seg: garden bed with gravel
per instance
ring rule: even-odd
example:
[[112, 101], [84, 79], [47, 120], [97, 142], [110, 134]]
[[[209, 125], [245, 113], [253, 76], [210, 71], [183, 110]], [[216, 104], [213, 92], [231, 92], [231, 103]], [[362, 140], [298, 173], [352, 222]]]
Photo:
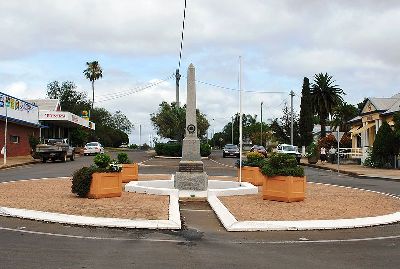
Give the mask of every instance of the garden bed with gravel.
[[97, 199], [80, 198], [71, 192], [71, 186], [72, 184], [70, 179], [48, 179], [44, 180], [38, 180], [20, 181], [0, 184], [0, 207], [4, 207], [24, 209], [57, 213], [95, 217], [100, 217], [130, 219], [159, 220], [166, 220], [169, 216], [169, 197], [165, 196], [123, 192], [121, 197]]
[[238, 221], [285, 221], [308, 220], [320, 220], [347, 219], [379, 216], [393, 213], [400, 212], [400, 199], [378, 193], [349, 188], [327, 185], [308, 183], [306, 190], [306, 199], [301, 202], [286, 203], [282, 202], [263, 200], [262, 195], [261, 186], [258, 194], [254, 195], [219, 197], [222, 202]]

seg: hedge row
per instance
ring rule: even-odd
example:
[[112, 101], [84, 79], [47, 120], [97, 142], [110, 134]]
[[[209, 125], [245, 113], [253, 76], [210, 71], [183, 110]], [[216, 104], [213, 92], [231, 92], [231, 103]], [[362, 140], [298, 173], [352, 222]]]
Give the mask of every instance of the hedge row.
[[[155, 146], [155, 150], [158, 156], [163, 156], [178, 157], [182, 156], [182, 144], [178, 143], [157, 143]], [[200, 153], [202, 157], [206, 157], [210, 155], [211, 153], [211, 149], [210, 145], [206, 144], [201, 144], [200, 147]]]

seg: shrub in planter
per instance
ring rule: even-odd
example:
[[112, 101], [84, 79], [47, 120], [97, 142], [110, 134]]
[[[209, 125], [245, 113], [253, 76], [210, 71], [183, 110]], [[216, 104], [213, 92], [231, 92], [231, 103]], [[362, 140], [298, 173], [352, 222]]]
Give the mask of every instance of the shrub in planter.
[[90, 191], [92, 182], [93, 174], [96, 173], [111, 173], [120, 172], [121, 169], [116, 162], [111, 162], [110, 156], [103, 154], [98, 154], [94, 159], [95, 165], [88, 167], [83, 167], [77, 170], [73, 174], [71, 191], [76, 194], [80, 197], [87, 197]]
[[298, 166], [295, 157], [287, 154], [277, 153], [273, 153], [267, 160], [265, 165], [262, 168], [262, 173], [267, 176], [263, 183], [263, 199], [281, 201], [287, 202], [302, 201], [305, 197], [305, 188], [306, 180], [303, 167]]
[[210, 145], [206, 143], [202, 143], [200, 146], [200, 153], [202, 157], [208, 157], [211, 153], [211, 147]]
[[262, 167], [264, 164], [265, 159], [264, 155], [258, 152], [249, 152], [246, 156], [247, 160], [245, 161], [243, 161], [243, 166], [260, 167]]
[[125, 153], [119, 153], [117, 156], [117, 160], [119, 164], [128, 164], [132, 162], [129, 159], [127, 154]]
[[307, 145], [306, 152], [305, 156], [308, 158], [308, 163], [314, 164], [318, 162], [319, 157], [319, 153], [318, 146], [315, 142], [312, 142], [308, 147]]
[[[242, 162], [242, 180], [250, 183], [256, 186], [260, 186], [263, 185], [264, 176], [261, 172], [260, 167], [262, 167], [263, 166], [265, 161], [264, 157], [265, 156], [260, 153], [256, 152], [251, 152], [247, 154], [247, 160]], [[238, 171], [238, 178], [239, 176], [239, 169]]]
[[71, 191], [76, 194], [80, 197], [86, 197], [89, 192], [92, 178], [92, 173], [102, 170], [96, 167], [92, 166], [90, 167], [83, 167], [77, 170], [73, 173]]
[[277, 176], [295, 176], [300, 177], [304, 176], [304, 171], [303, 167], [297, 165], [297, 162], [295, 157], [291, 155], [282, 153], [272, 153], [270, 157], [266, 161], [265, 165], [262, 168], [262, 173], [270, 177]]
[[108, 167], [111, 162], [111, 157], [109, 155], [105, 154], [97, 154], [94, 158], [94, 163], [100, 168], [104, 168]]

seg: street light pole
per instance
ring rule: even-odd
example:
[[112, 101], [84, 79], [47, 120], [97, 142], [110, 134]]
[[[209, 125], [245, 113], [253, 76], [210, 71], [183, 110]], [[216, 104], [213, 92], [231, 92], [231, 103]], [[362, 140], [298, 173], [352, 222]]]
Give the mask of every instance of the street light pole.
[[234, 126], [233, 128], [234, 124], [234, 118], [232, 115], [231, 122], [231, 143], [234, 144], [233, 140], [234, 138], [233, 139], [234, 133], [234, 128], [233, 130]]
[[260, 140], [260, 144], [262, 147], [263, 143], [262, 140], [263, 136], [262, 131], [263, 124], [262, 115], [263, 102], [261, 102], [261, 117], [260, 122], [261, 120], [261, 125]]
[[176, 106], [178, 107], [180, 106], [179, 95], [179, 83], [181, 76], [179, 72], [179, 69], [176, 69], [176, 75], [175, 73], [176, 81]]
[[293, 119], [294, 115], [292, 114], [294, 114], [293, 109], [293, 98], [294, 94], [293, 89], [290, 93], [291, 99], [291, 144], [292, 146], [294, 142], [293, 139]]

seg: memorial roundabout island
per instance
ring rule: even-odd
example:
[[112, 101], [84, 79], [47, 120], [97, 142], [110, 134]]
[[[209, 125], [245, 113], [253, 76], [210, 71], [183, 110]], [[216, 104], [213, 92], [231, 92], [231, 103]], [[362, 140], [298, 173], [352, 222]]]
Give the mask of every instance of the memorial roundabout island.
[[[200, 142], [197, 136], [195, 67], [191, 64], [188, 69], [187, 82], [186, 133], [182, 148], [182, 157], [178, 160], [165, 159], [161, 162], [173, 162], [177, 168], [176, 173], [140, 173], [144, 169], [152, 163], [156, 166], [160, 159], [151, 159], [145, 162], [131, 163], [123, 152], [118, 155], [118, 162], [111, 162], [111, 158], [106, 154], [97, 155], [94, 160], [95, 166], [81, 168], [74, 172], [73, 177], [60, 177], [2, 182], [0, 186], [0, 215], [7, 217], [86, 226], [172, 230], [186, 229], [182, 216], [182, 205], [201, 203], [208, 203], [219, 221], [227, 231], [318, 230], [322, 230], [367, 227], [400, 222], [400, 199], [396, 195], [337, 184], [314, 183], [307, 180], [303, 167], [298, 166], [295, 158], [284, 154], [272, 154], [267, 160], [260, 153], [249, 153], [241, 168], [229, 167], [230, 175], [209, 176], [206, 172], [205, 161], [210, 167], [219, 163], [214, 160], [203, 160], [200, 155]], [[239, 177], [231, 174], [237, 170]]]

